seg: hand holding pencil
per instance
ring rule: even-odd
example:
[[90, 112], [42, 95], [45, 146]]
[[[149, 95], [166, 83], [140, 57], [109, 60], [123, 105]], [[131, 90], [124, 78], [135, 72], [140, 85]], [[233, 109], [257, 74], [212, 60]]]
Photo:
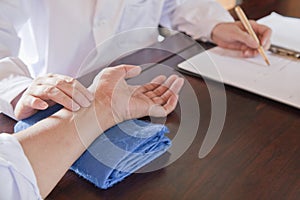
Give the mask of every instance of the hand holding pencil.
[[211, 38], [214, 43], [221, 47], [233, 50], [237, 50], [241, 52], [241, 56], [246, 57], [253, 57], [259, 55], [259, 47], [262, 46], [262, 49], [268, 50], [270, 46], [270, 41], [272, 30], [268, 27], [264, 25], [256, 23], [254, 20], [250, 20], [249, 22], [259, 41], [259, 43], [250, 35], [244, 26], [241, 21], [229, 22], [222, 22], [216, 25], [213, 29], [211, 34]]
[[252, 27], [248, 19], [242, 9], [238, 6], [236, 8], [235, 6], [235, 11], [243, 25], [249, 34], [256, 42], [259, 46], [257, 50], [264, 59], [268, 66], [270, 63], [261, 44], [261, 43]]

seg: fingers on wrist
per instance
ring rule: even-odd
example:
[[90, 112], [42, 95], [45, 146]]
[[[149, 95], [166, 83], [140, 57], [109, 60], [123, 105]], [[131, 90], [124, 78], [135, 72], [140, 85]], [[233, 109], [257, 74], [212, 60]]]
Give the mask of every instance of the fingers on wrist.
[[92, 96], [90, 92], [85, 88], [76, 80], [75, 79], [71, 80], [59, 79], [56, 82], [55, 87], [64, 93], [69, 97], [79, 104], [80, 106], [85, 107], [89, 107], [91, 103], [92, 99]]
[[92, 101], [94, 98], [93, 94], [89, 91], [79, 82], [75, 79], [73, 78], [61, 75], [57, 75], [57, 78], [55, 82], [55, 85], [62, 88], [70, 94], [72, 95], [72, 91], [75, 90], [81, 93], [90, 101]]
[[89, 91], [75, 79], [67, 76], [51, 74], [47, 74], [45, 77], [41, 77], [37, 78], [34, 85], [30, 89], [28, 93], [37, 98], [40, 98], [44, 100], [51, 100], [62, 105], [68, 109], [74, 111], [80, 110], [80, 107], [89, 107], [94, 98], [93, 94]]
[[43, 91], [44, 94], [43, 94], [45, 98], [49, 99], [62, 105], [68, 109], [74, 111], [76, 111], [80, 109], [80, 106], [75, 99], [73, 99], [65, 93], [61, 91], [61, 90], [54, 86], [49, 86], [51, 87], [45, 87], [45, 89]]

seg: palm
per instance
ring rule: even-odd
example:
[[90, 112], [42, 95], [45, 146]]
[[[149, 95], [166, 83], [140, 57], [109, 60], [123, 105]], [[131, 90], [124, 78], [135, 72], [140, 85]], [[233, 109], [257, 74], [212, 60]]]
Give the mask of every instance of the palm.
[[[103, 101], [104, 97], [106, 104], [110, 106], [116, 122], [120, 122], [128, 119], [144, 117], [148, 115], [158, 117], [166, 116], [168, 114], [174, 109], [177, 103], [177, 95], [183, 84], [183, 79], [176, 76], [171, 76], [167, 79], [163, 76], [159, 76], [152, 80], [151, 82], [141, 86], [129, 86], [124, 79], [138, 75], [140, 72], [140, 68], [129, 66], [124, 72], [124, 66], [119, 67], [113, 68], [106, 70], [109, 72], [103, 72], [97, 85], [98, 88], [102, 88], [102, 90], [96, 90], [96, 99]], [[127, 70], [136, 70], [131, 72]]]

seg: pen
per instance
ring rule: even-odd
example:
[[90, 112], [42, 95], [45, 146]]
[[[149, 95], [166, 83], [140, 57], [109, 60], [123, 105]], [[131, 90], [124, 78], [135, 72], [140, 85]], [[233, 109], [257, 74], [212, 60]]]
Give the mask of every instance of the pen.
[[257, 42], [259, 46], [257, 50], [264, 59], [268, 66], [270, 63], [267, 57], [263, 48], [260, 43], [260, 42], [251, 25], [245, 14], [241, 8], [242, 7], [237, 6], [236, 8], [235, 6], [235, 11], [243, 25], [252, 38]]

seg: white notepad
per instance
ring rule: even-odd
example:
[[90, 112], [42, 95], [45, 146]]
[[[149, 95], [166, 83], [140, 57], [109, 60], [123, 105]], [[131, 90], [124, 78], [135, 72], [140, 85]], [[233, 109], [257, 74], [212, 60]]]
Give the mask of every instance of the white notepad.
[[272, 44], [296, 51], [300, 51], [300, 20], [299, 18], [295, 18], [283, 16], [274, 12], [269, 15], [269, 16], [262, 18], [257, 22], [268, 26], [272, 29], [273, 32], [271, 40]]
[[[292, 59], [272, 54], [270, 52], [266, 52], [272, 66], [267, 66], [261, 56], [258, 56], [254, 58], [245, 59], [240, 57], [240, 52], [232, 51], [217, 47], [199, 54], [179, 64], [178, 67], [193, 73], [233, 86], [249, 91], [274, 100], [293, 106], [299, 109], [300, 107], [300, 60]], [[289, 21], [284, 17], [280, 18], [276, 13], [276, 23], [284, 23], [280, 21], [281, 18], [286, 24]], [[300, 49], [300, 44], [297, 43], [299, 39], [293, 43], [288, 43], [294, 47]], [[290, 34], [294, 34], [293, 30], [286, 31], [286, 28], [283, 32], [289, 32]], [[268, 21], [268, 17], [274, 18], [274, 14], [270, 14], [265, 21]], [[274, 35], [281, 34], [277, 30]], [[298, 19], [299, 26], [300, 28], [300, 20]], [[280, 43], [281, 46], [287, 46]]]

